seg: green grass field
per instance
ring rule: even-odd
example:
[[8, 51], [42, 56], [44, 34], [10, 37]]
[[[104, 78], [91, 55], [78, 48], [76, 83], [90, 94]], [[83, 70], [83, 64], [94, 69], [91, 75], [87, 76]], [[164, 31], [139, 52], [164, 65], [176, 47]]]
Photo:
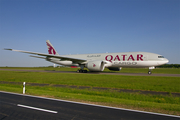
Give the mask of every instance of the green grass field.
[[[171, 114], [180, 115], [180, 97], [172, 96], [171, 93], [172, 92], [180, 93], [180, 77], [170, 77], [148, 76], [129, 76], [111, 75], [93, 74], [59, 73], [32, 72], [14, 71], [0, 71], [0, 81], [26, 82], [33, 83], [46, 83], [51, 85], [49, 86], [26, 86], [26, 94], [36, 95], [41, 96], [63, 99], [89, 103], [105, 105], [110, 106], [127, 108], [132, 109], [142, 110], [154, 112], [158, 112], [167, 114]], [[132, 93], [118, 92], [111, 89], [113, 88], [117, 88], [135, 90], [159, 91], [169, 92], [169, 95], [154, 95], [148, 94]], [[110, 88], [109, 90], [96, 90], [89, 88], [90, 89], [67, 88], [52, 87], [51, 84], [72, 85], [80, 86], [99, 87], [103, 87]], [[22, 85], [8, 84], [0, 84], [0, 90], [13, 92], [22, 93]], [[175, 69], [176, 72], [174, 72], [174, 69], [168, 69], [172, 74], [177, 72], [180, 69]], [[160, 69], [160, 74], [167, 70]], [[52, 70], [52, 68], [43, 68], [47, 70]], [[34, 68], [27, 68], [30, 69], [36, 69]], [[42, 68], [36, 68], [41, 70]], [[65, 69], [70, 69], [68, 68], [62, 68]], [[55, 68], [59, 70], [59, 68]]]
[[99, 87], [118, 88], [128, 89], [141, 90], [161, 91], [170, 92], [180, 92], [180, 86], [179, 88], [180, 82], [179, 77], [170, 77], [150, 76], [125, 76], [113, 75], [85, 74], [81, 74], [73, 73], [75, 74], [63, 73], [53, 73], [37, 72], [33, 72], [13, 71], [0, 71], [1, 77], [0, 76], [0, 81], [8, 81], [25, 82], [23, 81], [34, 83], [39, 83], [58, 84], [69, 85], [86, 86]]

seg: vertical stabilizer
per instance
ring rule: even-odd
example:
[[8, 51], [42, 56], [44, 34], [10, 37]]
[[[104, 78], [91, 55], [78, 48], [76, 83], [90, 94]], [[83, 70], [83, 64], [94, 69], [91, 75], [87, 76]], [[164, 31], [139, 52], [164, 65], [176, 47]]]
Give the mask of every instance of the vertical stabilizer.
[[53, 46], [50, 42], [49, 40], [46, 40], [47, 47], [48, 49], [48, 53], [51, 54], [55, 55], [59, 55], [56, 50], [55, 50]]

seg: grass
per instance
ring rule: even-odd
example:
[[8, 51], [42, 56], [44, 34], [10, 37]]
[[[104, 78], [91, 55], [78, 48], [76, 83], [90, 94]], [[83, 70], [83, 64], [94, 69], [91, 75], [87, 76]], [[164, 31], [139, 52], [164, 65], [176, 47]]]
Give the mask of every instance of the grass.
[[[67, 85], [86, 86], [95, 87], [118, 88], [138, 90], [161, 91], [170, 92], [168, 93], [175, 92], [180, 93], [180, 81], [179, 77], [172, 77], [150, 76], [123, 76], [95, 74], [84, 74], [62, 73], [56, 73], [34, 72], [12, 71], [0, 71], [0, 81], [26, 82], [35, 83], [59, 84]], [[90, 89], [67, 88], [63, 88], [47, 86], [26, 86], [26, 94], [36, 95], [61, 99], [71, 100], [76, 101], [89, 103], [105, 105], [109, 106], [120, 107], [131, 109], [143, 110], [147, 111], [164, 113], [167, 114], [171, 114], [180, 115], [180, 97], [175, 97], [170, 94], [165, 96], [166, 95], [152, 95], [148, 94], [146, 95], [138, 93], [132, 93], [118, 92], [111, 89], [107, 90], [97, 90], [89, 88]], [[22, 85], [8, 84], [0, 84], [0, 90], [5, 91], [13, 92], [22, 93]]]
[[58, 84], [68, 85], [85, 86], [98, 87], [117, 88], [139, 90], [159, 91], [172, 92], [180, 92], [180, 86], [179, 88], [180, 82], [179, 77], [171, 77], [151, 76], [125, 76], [109, 75], [89, 74], [79, 74], [59, 73], [54, 73], [36, 72], [8, 71], [0, 71], [1, 76], [0, 77], [0, 81], [7, 81], [24, 82], [39, 83]]

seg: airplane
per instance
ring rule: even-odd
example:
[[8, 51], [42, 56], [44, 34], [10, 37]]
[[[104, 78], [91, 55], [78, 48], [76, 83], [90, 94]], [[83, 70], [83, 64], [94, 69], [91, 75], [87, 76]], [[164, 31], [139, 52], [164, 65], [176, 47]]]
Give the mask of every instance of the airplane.
[[26, 51], [11, 49], [5, 49], [3, 50], [7, 50], [19, 52], [31, 54], [35, 54], [30, 56], [31, 57], [40, 58], [53, 63], [66, 66], [76, 66], [81, 68], [76, 71], [82, 73], [88, 73], [86, 72], [88, 71], [83, 69], [86, 68], [90, 71], [93, 72], [100, 72], [107, 68], [110, 70], [115, 71], [119, 71], [123, 68], [122, 67], [136, 68], [145, 67], [149, 67], [148, 75], [152, 74], [152, 69], [155, 69], [155, 66], [159, 66], [165, 64], [169, 62], [169, 60], [165, 58], [161, 55], [153, 53], [145, 52], [132, 52], [112, 53], [100, 53], [88, 54], [68, 55], [59, 55], [58, 53], [48, 39], [46, 42], [49, 54], [41, 53]]

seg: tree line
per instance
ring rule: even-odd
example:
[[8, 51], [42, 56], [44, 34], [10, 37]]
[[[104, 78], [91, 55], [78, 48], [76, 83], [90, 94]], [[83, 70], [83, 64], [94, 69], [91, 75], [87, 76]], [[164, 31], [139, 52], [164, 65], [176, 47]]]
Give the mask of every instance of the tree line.
[[180, 68], [180, 64], [165, 64], [163, 65], [156, 67], [158, 68]]

